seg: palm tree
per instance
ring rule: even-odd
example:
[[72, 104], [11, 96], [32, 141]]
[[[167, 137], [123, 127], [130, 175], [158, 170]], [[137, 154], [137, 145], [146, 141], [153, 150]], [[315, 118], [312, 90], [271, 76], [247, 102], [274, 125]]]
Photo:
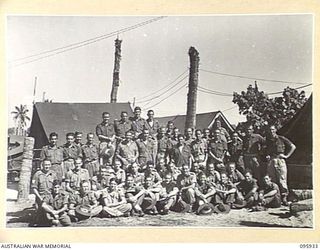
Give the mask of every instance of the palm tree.
[[10, 112], [15, 116], [13, 118], [16, 124], [16, 134], [19, 135], [25, 135], [25, 129], [27, 120], [28, 121], [30, 121], [30, 119], [27, 114], [30, 111], [26, 108], [28, 107], [25, 105], [20, 104], [20, 106], [15, 106], [15, 111]]

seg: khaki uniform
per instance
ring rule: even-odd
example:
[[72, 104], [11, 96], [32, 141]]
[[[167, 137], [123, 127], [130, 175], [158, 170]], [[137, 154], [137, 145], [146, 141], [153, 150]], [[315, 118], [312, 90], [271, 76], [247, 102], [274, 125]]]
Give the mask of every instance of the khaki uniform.
[[155, 141], [153, 139], [149, 138], [145, 140], [139, 139], [137, 139], [136, 142], [139, 154], [138, 161], [140, 165], [146, 165], [147, 161], [151, 161], [155, 163], [156, 161], [156, 154], [157, 150]]
[[124, 137], [125, 139], [125, 133], [129, 131], [134, 131], [132, 122], [130, 120], [126, 121], [118, 120], [120, 121], [116, 120], [115, 119], [114, 126], [116, 136], [123, 139]]
[[84, 146], [83, 144], [82, 151], [84, 164], [84, 168], [88, 170], [90, 178], [97, 175], [99, 172], [99, 165], [100, 167], [99, 160], [99, 155], [98, 153], [99, 151], [97, 146], [93, 144], [94, 145], [85, 144]]
[[88, 170], [80, 168], [77, 172], [72, 170], [70, 170], [67, 172], [65, 182], [68, 183], [69, 183], [70, 188], [75, 191], [80, 191], [80, 185], [83, 180], [89, 181], [90, 179], [88, 171]]
[[[177, 178], [177, 186], [180, 190], [182, 187], [186, 187], [196, 183], [197, 182], [196, 177], [196, 176], [194, 173], [190, 172], [190, 175], [186, 176], [185, 174], [180, 174]], [[195, 194], [195, 189], [193, 188], [188, 188], [190, 189], [185, 189], [182, 193], [181, 191], [181, 196], [182, 200], [189, 204], [191, 204], [195, 203], [196, 199]]]
[[41, 151], [40, 156], [41, 161], [43, 161], [45, 159], [49, 159], [51, 162], [51, 170], [55, 172], [59, 181], [61, 182], [64, 178], [65, 172], [63, 166], [63, 148], [60, 147], [47, 145], [48, 146], [44, 146]]
[[[58, 179], [56, 173], [51, 170], [50, 170], [46, 173], [42, 172], [44, 171], [38, 170], [34, 175], [32, 179], [31, 188], [33, 189], [37, 189], [37, 190], [41, 197], [42, 198], [51, 194], [53, 189], [53, 182]], [[36, 200], [37, 204], [41, 205], [41, 201], [40, 201], [37, 196]]]

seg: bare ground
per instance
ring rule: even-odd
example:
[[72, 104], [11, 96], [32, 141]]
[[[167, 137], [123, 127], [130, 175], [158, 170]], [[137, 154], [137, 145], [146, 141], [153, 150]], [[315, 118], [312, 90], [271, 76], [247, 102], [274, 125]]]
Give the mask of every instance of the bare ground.
[[[255, 212], [250, 212], [246, 209], [235, 210], [231, 210], [229, 214], [214, 214], [207, 216], [201, 216], [193, 214], [183, 214], [172, 212], [168, 215], [145, 215], [144, 217], [108, 218], [93, 218], [89, 220], [82, 221], [72, 224], [73, 227], [143, 227], [147, 226], [168, 227], [262, 227], [285, 228], [313, 228], [313, 211], [306, 211], [300, 212], [295, 216], [291, 215], [288, 207], [283, 207], [275, 209], [268, 209], [267, 211]], [[34, 212], [33, 201], [21, 203], [13, 201], [7, 201], [7, 227], [14, 228], [28, 227]]]

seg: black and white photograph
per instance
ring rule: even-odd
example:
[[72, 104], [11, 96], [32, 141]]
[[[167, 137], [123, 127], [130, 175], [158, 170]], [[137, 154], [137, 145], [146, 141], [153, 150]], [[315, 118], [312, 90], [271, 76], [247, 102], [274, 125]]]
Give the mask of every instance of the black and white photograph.
[[165, 15], [132, 16], [6, 15], [7, 133], [7, 150], [5, 219], [7, 228], [79, 227], [122, 228], [146, 227], [213, 228], [291, 228], [314, 229], [314, 187], [312, 113], [314, 42], [314, 18], [313, 14], [293, 14]]

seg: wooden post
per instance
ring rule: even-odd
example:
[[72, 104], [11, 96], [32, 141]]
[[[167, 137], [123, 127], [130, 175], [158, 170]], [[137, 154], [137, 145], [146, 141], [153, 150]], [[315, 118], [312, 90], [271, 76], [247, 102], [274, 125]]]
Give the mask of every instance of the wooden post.
[[195, 128], [196, 126], [196, 114], [197, 92], [198, 82], [199, 62], [200, 60], [198, 51], [193, 47], [190, 47], [189, 52], [190, 63], [189, 76], [189, 80], [187, 102], [187, 111], [185, 124], [185, 128]]
[[112, 103], [116, 103], [117, 101], [117, 94], [119, 86], [120, 78], [119, 79], [120, 69], [121, 51], [121, 43], [123, 41], [118, 39], [118, 37], [115, 41], [115, 57], [114, 64], [113, 79], [110, 102]]
[[35, 141], [33, 137], [25, 137], [24, 144], [22, 160], [22, 164], [20, 174], [20, 178], [18, 188], [18, 201], [22, 201], [28, 199], [28, 197], [30, 193], [30, 185], [31, 179], [32, 165], [33, 155], [34, 143]]

